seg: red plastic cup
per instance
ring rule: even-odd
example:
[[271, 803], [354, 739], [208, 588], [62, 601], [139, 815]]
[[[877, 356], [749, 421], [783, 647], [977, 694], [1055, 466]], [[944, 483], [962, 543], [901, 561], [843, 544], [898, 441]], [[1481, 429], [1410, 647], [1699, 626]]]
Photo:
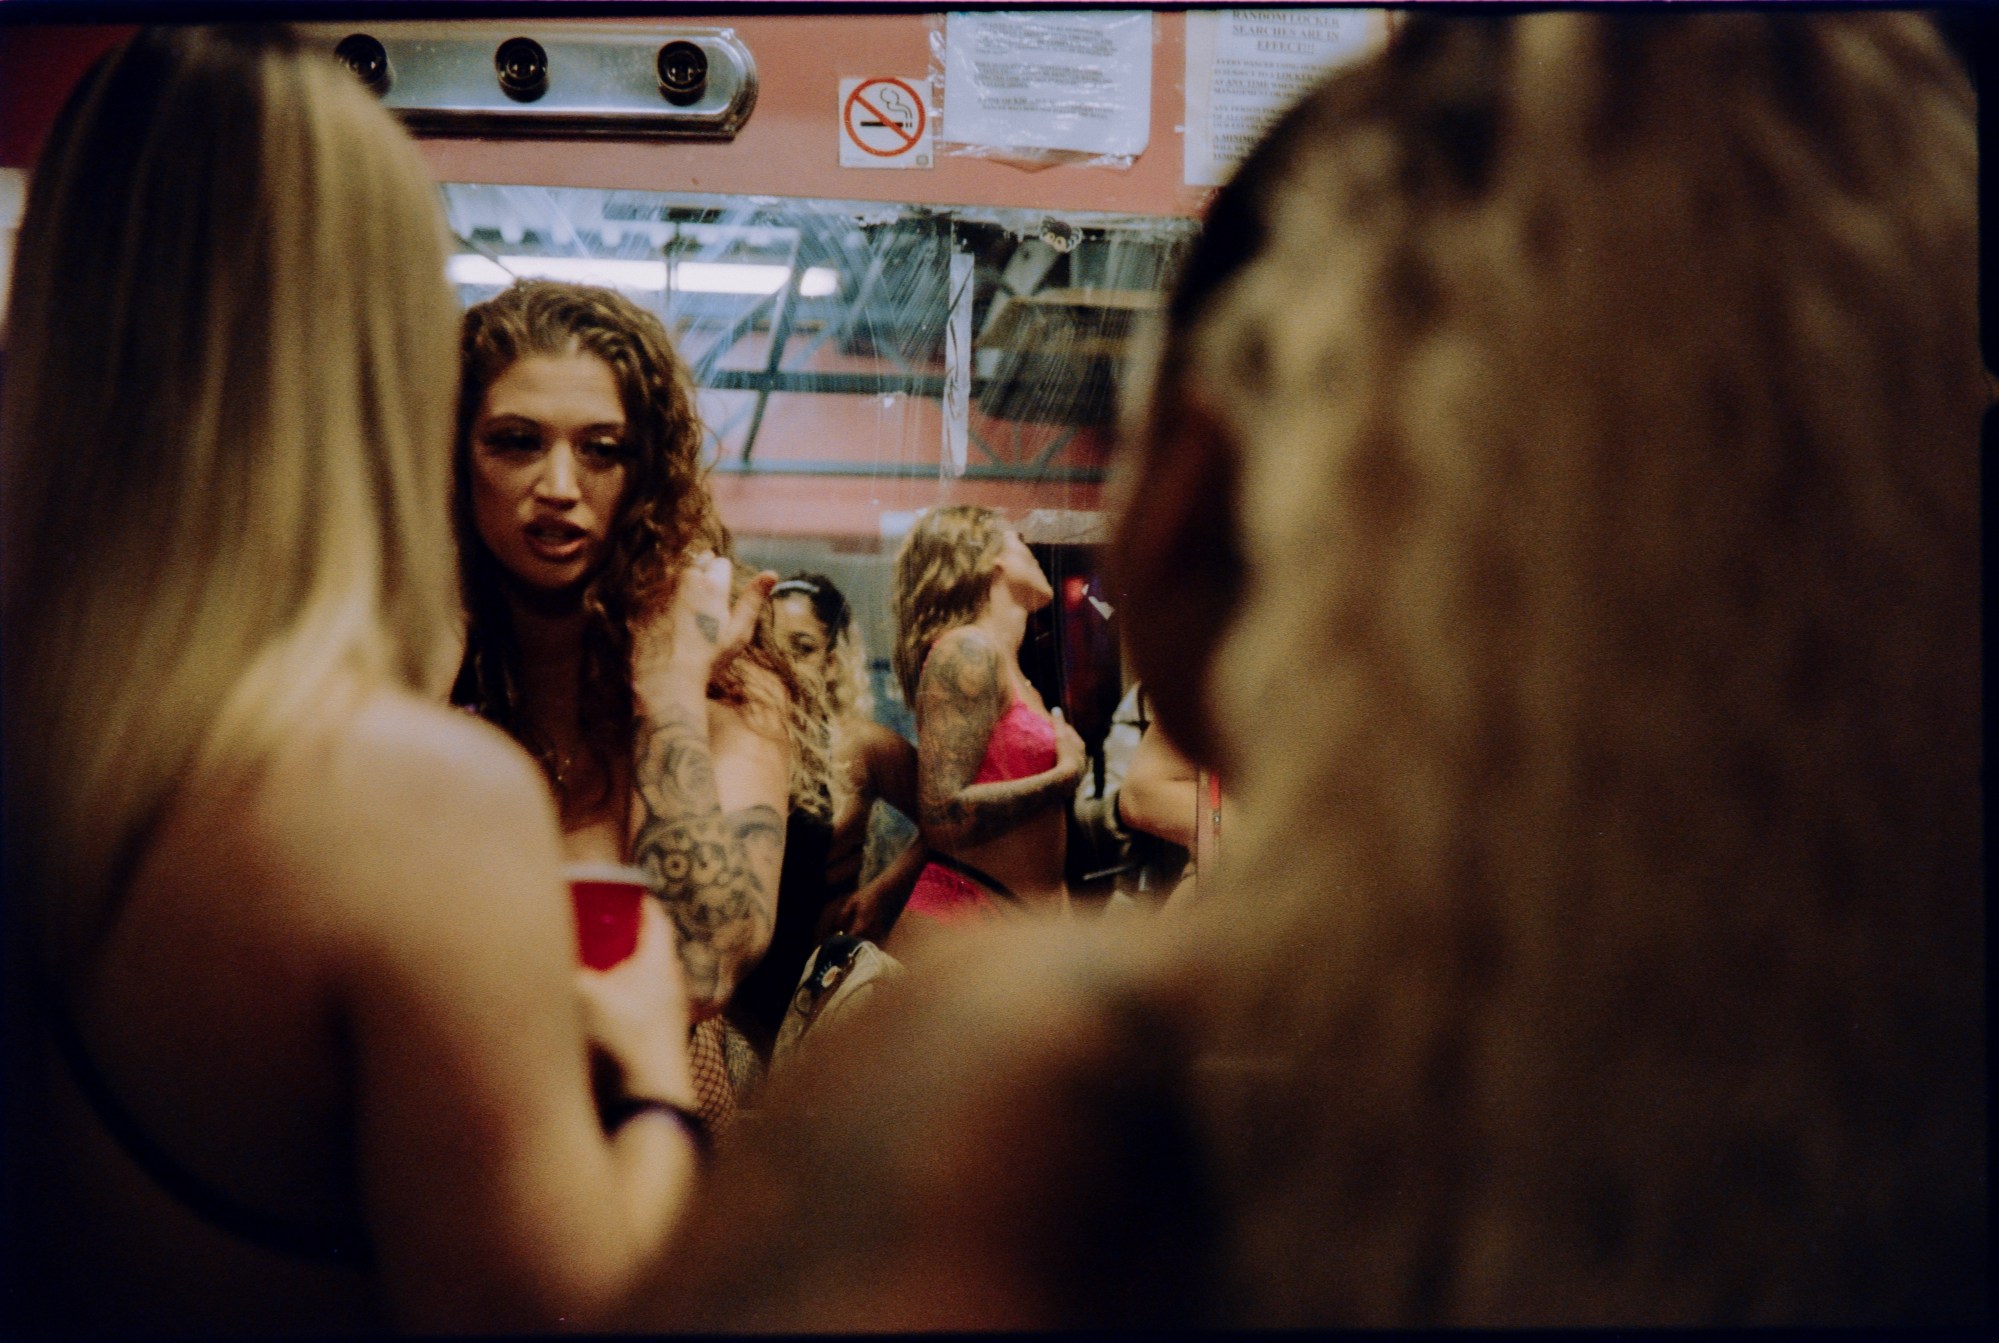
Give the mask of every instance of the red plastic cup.
[[642, 902], [651, 888], [645, 873], [635, 868], [605, 863], [575, 863], [565, 868], [575, 914], [579, 960], [585, 967], [602, 972], [620, 963], [635, 952], [639, 931]]

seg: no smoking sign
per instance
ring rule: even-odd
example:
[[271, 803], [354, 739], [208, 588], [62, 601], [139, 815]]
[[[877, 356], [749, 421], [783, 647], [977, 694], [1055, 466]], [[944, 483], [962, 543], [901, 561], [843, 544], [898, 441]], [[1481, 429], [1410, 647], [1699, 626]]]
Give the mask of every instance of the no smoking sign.
[[883, 168], [930, 168], [933, 161], [934, 120], [929, 109], [930, 80], [887, 77], [845, 79], [840, 82], [841, 133], [839, 162], [842, 167]]

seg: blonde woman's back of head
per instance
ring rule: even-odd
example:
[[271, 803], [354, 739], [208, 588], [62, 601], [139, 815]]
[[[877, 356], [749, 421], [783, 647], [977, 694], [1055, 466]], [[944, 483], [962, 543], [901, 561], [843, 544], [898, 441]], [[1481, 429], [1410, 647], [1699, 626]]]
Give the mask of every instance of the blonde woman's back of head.
[[11, 872], [39, 894], [63, 892], [59, 938], [79, 934], [101, 915], [121, 867], [181, 778], [221, 765], [249, 766], [287, 730], [334, 705], [338, 683], [440, 688], [458, 637], [455, 573], [447, 507], [457, 311], [442, 274], [443, 231], [429, 179], [407, 137], [346, 73], [281, 30], [174, 28], [142, 31], [91, 71], [65, 107], [33, 178], [14, 275], [4, 424], [7, 833]]
[[1414, 18], [1384, 57], [1332, 80], [1286, 117], [1219, 200], [1178, 294], [1142, 435], [1144, 505], [1124, 517], [1129, 632], [1164, 719], [1226, 768], [1242, 822], [1225, 849], [1236, 898], [1212, 901], [1197, 933], [1227, 943], [1214, 1049], [1285, 1064], [1230, 1073], [1210, 1089], [1241, 1221], [1232, 1289], [1265, 1321], [1860, 1321], [1976, 1318], [1985, 1308], [1985, 1190], [1979, 811], [1979, 594], [1976, 160], [1970, 87], [1927, 22], [1902, 14]]

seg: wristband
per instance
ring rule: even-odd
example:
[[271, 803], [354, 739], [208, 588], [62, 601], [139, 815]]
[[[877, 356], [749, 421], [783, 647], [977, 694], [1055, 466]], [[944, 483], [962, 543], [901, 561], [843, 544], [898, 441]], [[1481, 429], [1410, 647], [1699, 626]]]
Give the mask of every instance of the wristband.
[[662, 1113], [674, 1120], [693, 1146], [699, 1161], [705, 1165], [713, 1156], [713, 1135], [706, 1120], [696, 1111], [666, 1100], [626, 1095], [605, 1105], [603, 1118], [606, 1130], [614, 1133], [640, 1114], [651, 1112]]

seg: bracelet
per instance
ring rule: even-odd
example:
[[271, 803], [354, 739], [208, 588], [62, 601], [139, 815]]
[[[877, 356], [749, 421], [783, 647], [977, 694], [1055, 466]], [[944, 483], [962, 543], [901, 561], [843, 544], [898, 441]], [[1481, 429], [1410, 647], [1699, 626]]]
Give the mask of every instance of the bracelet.
[[616, 1132], [638, 1115], [649, 1112], [662, 1113], [674, 1120], [693, 1146], [699, 1161], [704, 1165], [712, 1158], [714, 1144], [712, 1132], [706, 1120], [696, 1111], [666, 1100], [626, 1095], [604, 1106], [603, 1119], [607, 1132]]

